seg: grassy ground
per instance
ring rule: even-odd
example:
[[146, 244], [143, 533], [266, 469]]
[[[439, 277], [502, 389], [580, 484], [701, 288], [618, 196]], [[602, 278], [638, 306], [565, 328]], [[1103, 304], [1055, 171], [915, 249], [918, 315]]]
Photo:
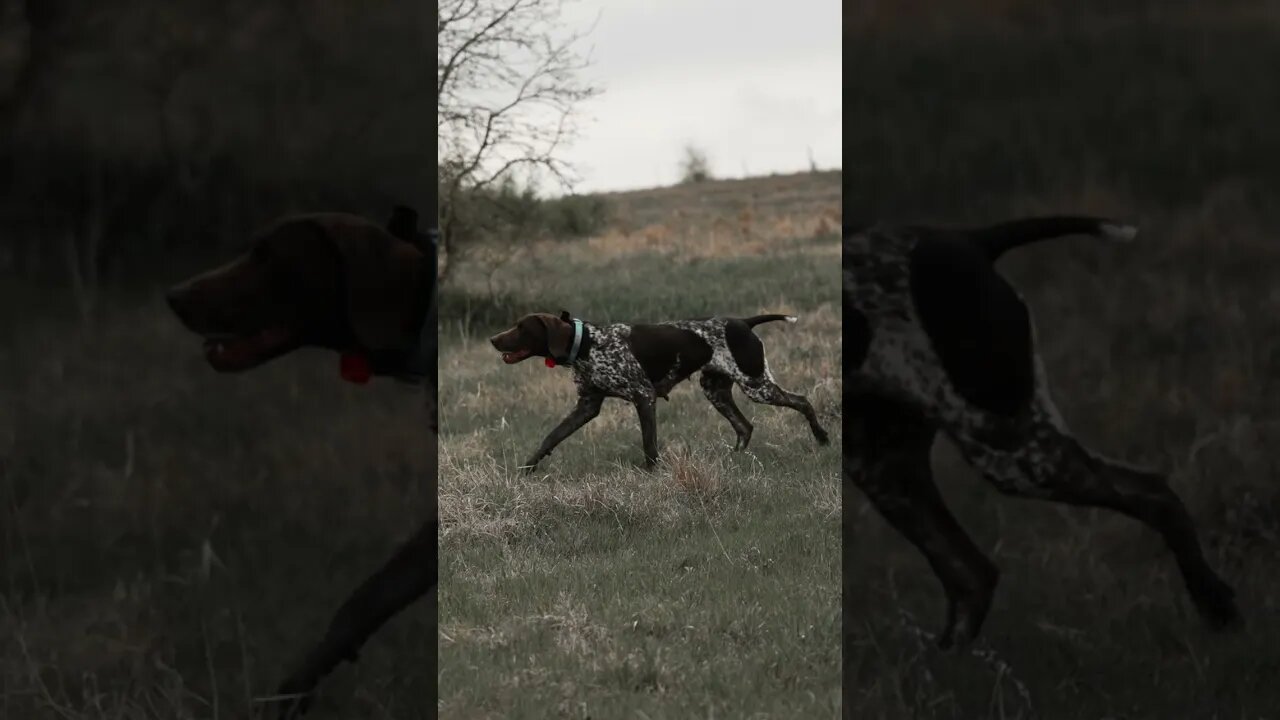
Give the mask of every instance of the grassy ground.
[[[4, 307], [0, 350], [0, 592], [0, 718], [151, 718], [249, 718], [255, 697], [269, 694], [306, 643], [316, 640], [339, 602], [419, 524], [428, 503], [422, 489], [429, 462], [420, 396], [391, 381], [356, 387], [339, 381], [336, 357], [316, 351], [299, 353], [242, 376], [218, 376], [203, 362], [198, 343], [168, 313], [157, 290], [146, 305], [108, 306], [100, 323], [88, 329], [54, 314], [61, 297], [29, 290]], [[433, 707], [434, 607], [424, 601], [396, 619], [368, 645], [358, 665], [340, 667], [313, 714], [318, 718], [425, 718]], [[181, 279], [192, 267], [173, 267], [167, 275]]]
[[839, 697], [839, 499], [836, 446], [818, 449], [799, 413], [738, 400], [757, 428], [748, 454], [731, 452], [733, 432], [702, 396], [696, 382], [683, 385], [657, 410], [661, 465], [655, 472], [640, 472], [640, 432], [631, 406], [611, 399], [600, 417], [563, 443], [531, 478], [517, 474], [516, 467], [573, 405], [573, 389], [567, 369], [548, 370], [537, 360], [506, 367], [484, 339], [525, 312], [567, 310], [595, 322], [660, 320], [722, 313], [795, 312], [801, 323], [760, 327], [770, 362], [782, 386], [808, 395], [829, 429], [839, 434], [838, 173], [764, 179], [612, 196], [618, 214], [611, 230], [596, 238], [568, 243], [535, 243], [516, 250], [494, 271], [460, 267], [442, 305], [440, 486], [441, 542], [439, 693], [442, 718], [767, 718], [836, 717]]
[[908, 3], [870, 3], [862, 15], [846, 13], [846, 86], [846, 210], [849, 218], [978, 223], [1034, 212], [1086, 212], [1119, 216], [1143, 227], [1139, 245], [1119, 249], [1076, 239], [1021, 250], [1002, 265], [1035, 310], [1045, 359], [1065, 419], [1090, 445], [1106, 453], [1165, 466], [1199, 525], [1212, 562], [1235, 585], [1249, 625], [1244, 633], [1215, 635], [1200, 627], [1169, 555], [1152, 534], [1109, 514], [1003, 498], [969, 472], [943, 443], [934, 450], [939, 483], [956, 515], [1004, 572], [982, 645], [999, 659], [940, 654], [919, 642], [916, 628], [939, 630], [943, 619], [942, 591], [922, 558], [853, 493], [845, 506], [854, 541], [846, 547], [853, 600], [847, 692], [853, 718], [1178, 718], [1236, 720], [1278, 717], [1277, 646], [1280, 641], [1280, 460], [1280, 297], [1273, 280], [1280, 263], [1280, 214], [1272, 201], [1280, 189], [1280, 88], [1255, 69], [1280, 63], [1280, 14], [1271, 3], [1138, 3], [1105, 5], [1006, 1], [937, 3], [935, 22], [898, 15]]

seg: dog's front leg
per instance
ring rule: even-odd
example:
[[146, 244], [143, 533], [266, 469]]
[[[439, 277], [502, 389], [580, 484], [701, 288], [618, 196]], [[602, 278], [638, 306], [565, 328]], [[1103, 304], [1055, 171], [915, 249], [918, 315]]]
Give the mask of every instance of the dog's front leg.
[[299, 716], [307, 710], [318, 682], [344, 660], [354, 662], [361, 647], [370, 636], [392, 617], [436, 586], [438, 577], [437, 542], [439, 524], [438, 520], [425, 524], [413, 537], [401, 546], [387, 563], [357, 588], [336, 613], [323, 639], [297, 664], [278, 690], [279, 710], [278, 717], [291, 719]]
[[540, 460], [550, 454], [557, 445], [599, 414], [604, 399], [604, 395], [592, 393], [580, 396], [577, 405], [563, 421], [547, 435], [537, 450], [521, 467], [526, 473], [532, 472]]
[[656, 397], [645, 397], [633, 401], [638, 414], [641, 428], [643, 449], [645, 458], [644, 467], [651, 468], [656, 465], [658, 454], [656, 432]]

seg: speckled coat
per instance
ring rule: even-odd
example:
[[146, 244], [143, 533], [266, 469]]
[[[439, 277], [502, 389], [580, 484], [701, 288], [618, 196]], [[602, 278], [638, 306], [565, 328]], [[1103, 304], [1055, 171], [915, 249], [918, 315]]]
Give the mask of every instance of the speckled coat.
[[[601, 326], [583, 322], [594, 341], [589, 357], [572, 364], [573, 379], [579, 393], [599, 392], [609, 396], [634, 401], [654, 402], [658, 397], [666, 399], [672, 388], [688, 376], [681, 373], [679, 363], [675, 364], [663, 378], [651, 382], [630, 346], [631, 325], [618, 323]], [[711, 358], [701, 369], [721, 373], [743, 388], [745, 394], [759, 402], [770, 402], [777, 384], [765, 358], [763, 375], [750, 376], [740, 368], [729, 347], [725, 330], [728, 318], [713, 317], [707, 319], [672, 321], [658, 323], [694, 333], [711, 347]]]
[[[715, 317], [644, 325], [584, 323], [584, 350], [570, 364], [579, 399], [574, 409], [551, 431], [522, 467], [530, 471], [562, 441], [596, 416], [605, 397], [621, 398], [633, 404], [639, 415], [646, 466], [657, 462], [655, 401], [666, 397], [676, 385], [700, 371], [699, 384], [710, 403], [732, 425], [737, 437], [735, 449], [746, 449], [754, 428], [733, 401], [732, 387], [737, 384], [748, 398], [759, 403], [791, 408], [805, 417], [818, 444], [828, 444], [828, 436], [808, 398], [779, 387], [764, 357], [764, 345], [751, 329], [757, 325], [780, 320], [797, 321], [791, 316], [773, 314], [742, 318]], [[540, 323], [569, 323], [567, 312], [559, 318], [537, 314], [519, 320], [513, 328], [492, 338], [506, 353], [511, 342], [519, 343], [520, 328], [527, 318], [539, 318]]]
[[[1093, 453], [1071, 435], [1049, 394], [1044, 366], [1035, 348], [1035, 334], [1025, 302], [994, 269], [994, 261], [1008, 248], [1064, 234], [1088, 234], [1119, 241], [1133, 239], [1135, 229], [1096, 218], [1058, 217], [1021, 220], [969, 231], [879, 225], [844, 231], [842, 292], [845, 348], [843, 475], [846, 483], [860, 488], [884, 518], [924, 553], [942, 583], [948, 598], [947, 622], [938, 640], [943, 647], [975, 638], [989, 609], [999, 571], [952, 517], [933, 481], [929, 455], [937, 430], [954, 441], [966, 459], [1002, 492], [1078, 505], [1108, 508], [1140, 520], [1162, 535], [1175, 556], [1193, 603], [1211, 626], [1222, 627], [1238, 620], [1233, 591], [1207, 564], [1188, 511], [1160, 473], [1129, 466]], [[846, 583], [857, 583], [858, 568], [844, 567]], [[1008, 375], [984, 371], [993, 367], [1013, 371]], [[859, 592], [847, 586], [846, 599]]]

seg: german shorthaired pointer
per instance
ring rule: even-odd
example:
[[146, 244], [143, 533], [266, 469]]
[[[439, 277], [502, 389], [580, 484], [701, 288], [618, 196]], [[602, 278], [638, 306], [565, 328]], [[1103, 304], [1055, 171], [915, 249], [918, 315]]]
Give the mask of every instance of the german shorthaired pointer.
[[999, 571], [970, 539], [944, 505], [930, 472], [930, 448], [939, 429], [953, 440], [967, 460], [1003, 493], [1079, 505], [1109, 508], [1139, 520], [1159, 532], [1174, 555], [1198, 612], [1214, 627], [1225, 627], [1238, 619], [1233, 590], [1208, 566], [1187, 509], [1158, 473], [1121, 464], [1088, 451], [1070, 433], [1050, 397], [1027, 305], [994, 268], [995, 261], [1010, 248], [1057, 236], [1084, 234], [1115, 241], [1132, 240], [1136, 228], [1090, 217], [1047, 217], [1021, 220], [973, 230], [875, 226], [843, 232], [843, 290], [844, 334], [844, 481], [862, 489], [881, 514], [927, 557], [948, 598], [947, 622], [938, 642], [943, 648], [976, 638], [988, 611]]
[[[417, 215], [409, 208], [397, 207], [386, 231], [362, 217], [331, 213], [287, 217], [260, 233], [244, 256], [174, 287], [166, 293], [169, 305], [187, 328], [203, 337], [206, 361], [218, 372], [241, 372], [306, 345], [342, 352], [341, 373], [345, 379], [361, 384], [378, 374], [423, 386], [431, 436], [424, 439], [434, 453], [438, 431], [434, 243], [416, 230]], [[295, 666], [275, 696], [282, 718], [304, 713], [317, 683], [343, 660], [353, 661], [366, 640], [387, 620], [436, 587], [438, 521], [433, 460], [428, 494], [432, 504], [427, 521], [381, 568], [358, 587], [336, 613], [324, 637]]]
[[559, 315], [533, 314], [521, 318], [513, 327], [489, 339], [509, 365], [534, 356], [544, 357], [551, 368], [558, 364], [571, 366], [578, 395], [577, 407], [550, 433], [522, 467], [529, 472], [561, 442], [598, 415], [605, 397], [621, 398], [634, 404], [639, 416], [646, 467], [652, 467], [657, 459], [655, 399], [667, 399], [672, 388], [701, 369], [700, 384], [707, 399], [731, 424], [737, 436], [736, 449], [746, 449], [754, 428], [734, 402], [732, 388], [736, 383], [753, 402], [791, 408], [804, 415], [817, 442], [825, 446], [829, 439], [809, 401], [804, 396], [786, 391], [776, 383], [765, 359], [763, 344], [751, 329], [760, 324], [782, 320], [795, 323], [796, 317], [768, 313], [744, 319], [716, 317], [645, 325], [614, 324], [598, 326], [571, 317], [566, 311]]

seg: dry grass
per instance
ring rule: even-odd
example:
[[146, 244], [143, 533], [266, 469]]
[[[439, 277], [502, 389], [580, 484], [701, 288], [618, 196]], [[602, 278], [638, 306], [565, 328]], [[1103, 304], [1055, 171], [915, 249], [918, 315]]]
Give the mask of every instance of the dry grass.
[[[692, 383], [682, 386], [658, 408], [661, 463], [652, 473], [639, 470], [639, 434], [633, 408], [619, 401], [608, 401], [600, 416], [562, 444], [531, 478], [514, 470], [574, 402], [567, 370], [551, 371], [534, 362], [505, 367], [483, 339], [507, 317], [486, 328], [457, 320], [441, 355], [441, 713], [448, 717], [789, 717], [834, 717], [838, 698], [837, 522], [839, 503], [835, 448], [817, 449], [798, 413], [741, 402], [756, 426], [751, 452], [732, 452], [732, 431]], [[789, 177], [613, 196], [618, 224], [597, 238], [537, 245], [492, 277], [511, 295], [512, 314], [566, 307], [593, 321], [662, 319], [719, 313], [798, 312], [800, 324], [759, 329], [781, 384], [807, 394], [833, 431], [839, 419], [839, 322], [835, 271], [838, 176]], [[744, 235], [708, 236], [710, 230], [773, 187], [791, 189], [793, 216], [783, 207], [748, 212]], [[456, 276], [464, 292], [487, 293], [487, 275], [463, 267]], [[829, 226], [809, 214], [818, 205], [826, 208]]]
[[958, 13], [922, 34], [915, 25], [890, 23], [846, 39], [846, 61], [863, 70], [846, 78], [846, 96], [857, 100], [846, 116], [846, 211], [856, 218], [973, 224], [1030, 213], [1086, 212], [1122, 217], [1142, 226], [1138, 244], [1122, 249], [1075, 238], [1027, 248], [1003, 261], [1002, 268], [1032, 305], [1056, 400], [1078, 435], [1103, 452], [1164, 467], [1198, 523], [1211, 560], [1237, 588], [1249, 625], [1245, 633], [1216, 635], [1203, 630], [1167, 551], [1153, 534], [1115, 515], [999, 497], [942, 443], [934, 452], [939, 485], [959, 520], [1004, 572], [979, 654], [938, 654], [920, 634], [941, 627], [944, 609], [940, 587], [918, 552], [887, 526], [855, 491], [846, 496], [846, 687], [850, 712], [857, 718], [1271, 718], [1280, 704], [1272, 659], [1280, 631], [1280, 591], [1273, 570], [1280, 557], [1280, 464], [1272, 450], [1280, 440], [1280, 301], [1270, 269], [1280, 266], [1273, 198], [1280, 187], [1273, 119], [1280, 116], [1280, 94], [1247, 69], [1276, 62], [1276, 16], [1266, 3], [1232, 3], [1228, 9], [1189, 4], [1111, 4], [1091, 10], [1079, 4], [969, 3], [944, 3]]
[[[0, 360], [10, 379], [0, 390], [0, 718], [248, 718], [304, 644], [319, 636], [336, 605], [422, 520], [427, 462], [419, 397], [392, 381], [358, 388], [339, 382], [331, 354], [305, 351], [243, 376], [217, 376], [204, 365], [196, 343], [163, 308], [159, 287], [130, 289], [143, 303], [114, 299], [92, 328], [70, 322], [69, 302], [41, 287], [5, 285]], [[550, 459], [557, 479], [516, 477], [508, 471], [570, 402], [568, 378], [540, 367], [499, 367], [475, 323], [444, 312], [442, 472], [453, 478], [439, 492], [444, 547], [441, 682], [448, 717], [618, 716], [638, 704], [655, 717], [714, 707], [786, 717], [834, 713], [837, 690], [837, 492], [834, 449], [816, 453], [802, 420], [785, 410], [746, 408], [758, 425], [751, 455], [730, 453], [730, 430], [690, 385], [660, 409], [665, 466], [650, 474], [628, 467], [639, 443], [631, 412], [612, 406]], [[681, 232], [690, 243], [698, 234], [672, 221], [667, 248], [591, 250], [600, 239], [526, 250], [528, 262], [505, 265], [493, 278], [527, 307], [556, 287], [588, 318], [672, 317], [707, 311], [798, 311], [802, 324], [761, 330], [784, 383], [811, 396], [831, 427], [838, 424], [838, 314], [832, 259], [837, 238], [810, 224], [809, 207], [830, 207], [839, 178], [798, 176], [760, 181], [811, 188], [815, 196], [788, 226], [785, 212], [758, 210], [750, 235], [777, 241], [773, 249], [734, 257], [729, 243], [695, 261], [672, 262]], [[313, 717], [417, 718], [430, 714], [436, 649], [421, 640], [436, 631], [436, 606], [425, 601], [409, 609], [327, 682]], [[464, 273], [453, 300], [484, 297], [489, 276]], [[712, 183], [710, 208], [735, 200]], [[178, 260], [164, 282], [196, 269]], [[526, 413], [513, 413], [509, 395], [518, 390]]]
[[705, 258], [774, 254], [791, 251], [839, 253], [838, 245], [803, 248], [814, 237], [829, 237], [839, 230], [842, 215], [838, 172], [821, 172], [724, 181], [702, 186], [681, 186], [607, 195], [615, 218], [608, 229], [579, 248], [589, 263], [591, 258], [601, 259], [644, 251], [659, 253], [677, 261]]
[[[391, 382], [359, 388], [339, 382], [333, 357], [307, 351], [243, 376], [217, 376], [204, 364], [197, 342], [171, 319], [156, 292], [148, 306], [111, 306], [101, 324], [87, 329], [55, 317], [33, 317], [0, 342], [1, 365], [18, 381], [0, 389], [0, 718], [248, 718], [306, 642], [317, 639], [337, 605], [420, 521], [428, 502], [420, 484], [432, 459], [424, 446], [420, 398]], [[358, 665], [340, 668], [317, 708], [316, 717], [422, 718], [435, 655], [420, 640], [434, 632], [434, 607], [423, 602], [398, 619], [367, 648]], [[58, 297], [27, 300], [47, 313]]]

